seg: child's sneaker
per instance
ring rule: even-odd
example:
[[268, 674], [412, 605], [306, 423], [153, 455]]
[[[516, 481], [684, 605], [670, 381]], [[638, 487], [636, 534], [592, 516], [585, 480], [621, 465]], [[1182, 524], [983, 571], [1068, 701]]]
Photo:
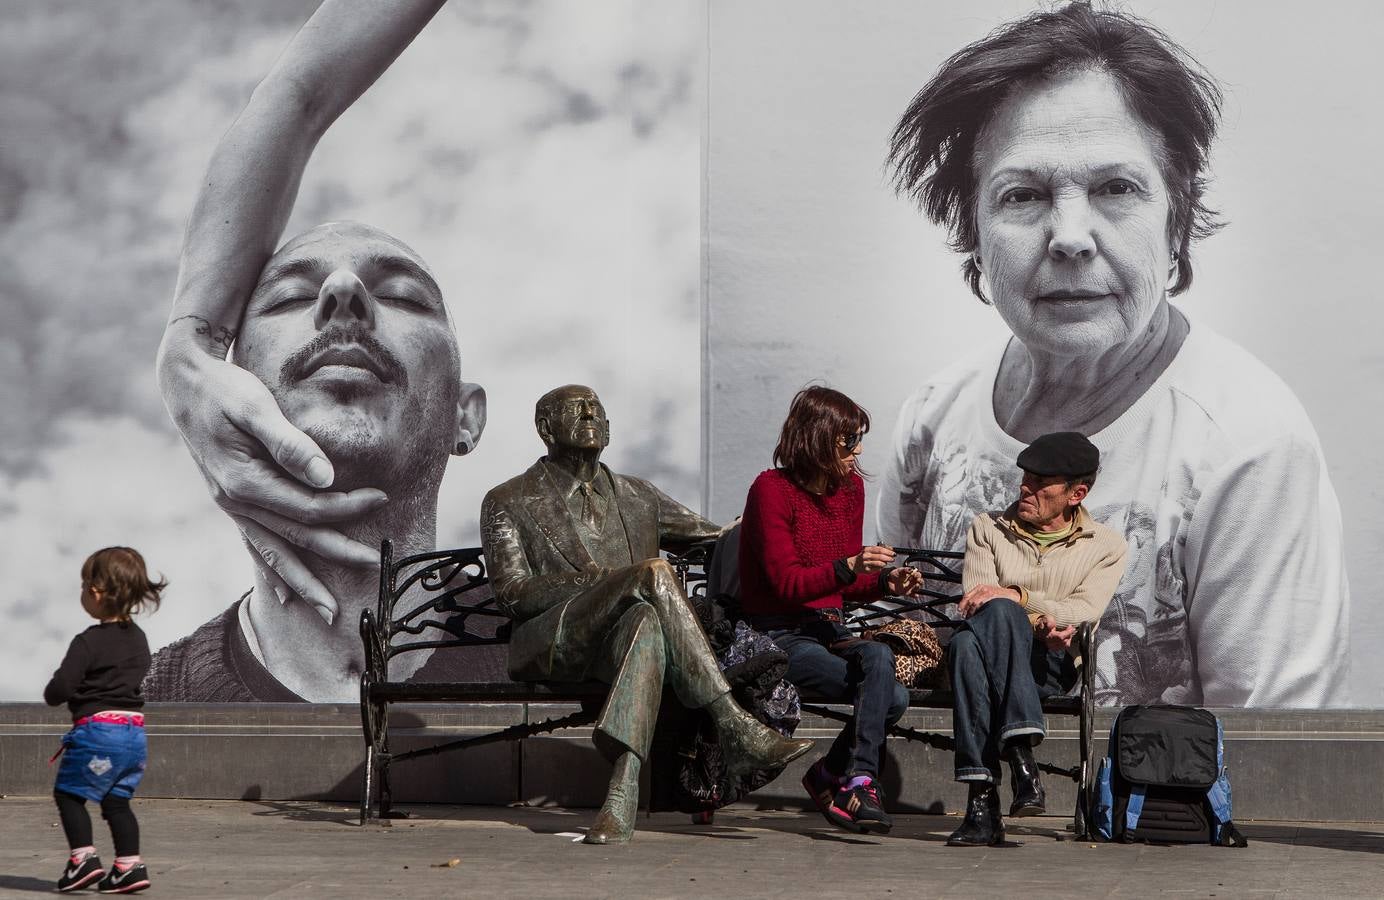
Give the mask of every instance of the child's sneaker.
[[79, 862], [73, 862], [70, 858], [65, 870], [57, 883], [57, 889], [61, 892], [67, 892], [77, 890], [87, 886], [104, 875], [105, 871], [98, 856], [92, 854], [87, 856]]
[[833, 803], [826, 813], [828, 819], [838, 826], [857, 833], [887, 833], [892, 827], [892, 818], [883, 810], [878, 790], [874, 781], [867, 777], [853, 787], [844, 786], [837, 791]]
[[142, 890], [150, 886], [147, 868], [143, 863], [137, 863], [124, 870], [114, 866], [97, 887], [100, 893], [130, 893]]

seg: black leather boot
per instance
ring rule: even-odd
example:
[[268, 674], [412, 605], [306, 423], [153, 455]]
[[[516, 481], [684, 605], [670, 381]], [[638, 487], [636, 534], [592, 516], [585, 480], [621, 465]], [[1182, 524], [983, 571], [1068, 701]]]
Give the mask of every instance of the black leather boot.
[[1000, 813], [999, 796], [995, 785], [987, 782], [970, 782], [965, 817], [962, 824], [947, 840], [947, 846], [998, 846], [1004, 842], [1004, 828]]
[[1026, 740], [1009, 744], [1007, 750], [1007, 756], [1013, 779], [1014, 799], [1009, 812], [1010, 817], [1021, 817], [1042, 815], [1046, 812], [1045, 791], [1040, 780], [1039, 771], [1030, 746]]

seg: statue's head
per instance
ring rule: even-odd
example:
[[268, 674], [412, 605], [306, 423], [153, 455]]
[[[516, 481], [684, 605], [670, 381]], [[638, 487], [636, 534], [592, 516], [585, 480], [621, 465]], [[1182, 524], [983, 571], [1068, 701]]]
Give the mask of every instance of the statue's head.
[[592, 452], [598, 454], [609, 444], [609, 424], [603, 404], [592, 388], [579, 385], [566, 385], [548, 392], [537, 401], [535, 409], [535, 425], [550, 454], [563, 451]]

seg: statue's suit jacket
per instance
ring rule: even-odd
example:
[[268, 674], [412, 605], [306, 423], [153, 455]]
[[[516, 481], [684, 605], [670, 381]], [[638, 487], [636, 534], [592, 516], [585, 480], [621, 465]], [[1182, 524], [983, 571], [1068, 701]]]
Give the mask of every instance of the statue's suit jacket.
[[[563, 619], [571, 602], [584, 594], [607, 570], [600, 568], [580, 539], [581, 524], [571, 516], [565, 497], [550, 475], [542, 459], [522, 474], [490, 490], [484, 498], [481, 513], [482, 542], [491, 585], [499, 605], [514, 621], [510, 646], [510, 674], [518, 680], [571, 680], [580, 678], [588, 656], [595, 648], [563, 646]], [[614, 489], [614, 499], [606, 513], [606, 528], [612, 527], [612, 516], [623, 528], [634, 563], [658, 557], [660, 549], [680, 550], [695, 542], [716, 537], [721, 529], [641, 479], [613, 473], [603, 464], [600, 469]]]

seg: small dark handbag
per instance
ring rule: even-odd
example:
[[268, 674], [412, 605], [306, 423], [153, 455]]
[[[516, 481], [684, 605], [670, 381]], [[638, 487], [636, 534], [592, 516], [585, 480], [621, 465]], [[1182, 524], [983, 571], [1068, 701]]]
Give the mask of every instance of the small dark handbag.
[[894, 650], [896, 679], [904, 686], [910, 688], [936, 687], [940, 682], [943, 672], [943, 650], [935, 630], [923, 622], [911, 619], [897, 619], [878, 628], [865, 630], [861, 636], [887, 645]]

